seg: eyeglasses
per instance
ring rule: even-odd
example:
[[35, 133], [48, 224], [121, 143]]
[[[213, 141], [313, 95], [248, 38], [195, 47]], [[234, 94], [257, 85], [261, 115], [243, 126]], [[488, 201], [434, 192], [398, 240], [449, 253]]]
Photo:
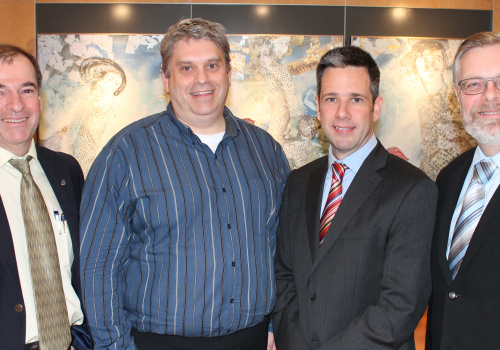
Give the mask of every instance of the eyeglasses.
[[464, 94], [469, 95], [473, 95], [482, 94], [486, 89], [488, 81], [493, 81], [495, 88], [500, 91], [500, 75], [498, 75], [488, 78], [475, 78], [465, 79], [459, 82], [458, 83], [462, 90]]

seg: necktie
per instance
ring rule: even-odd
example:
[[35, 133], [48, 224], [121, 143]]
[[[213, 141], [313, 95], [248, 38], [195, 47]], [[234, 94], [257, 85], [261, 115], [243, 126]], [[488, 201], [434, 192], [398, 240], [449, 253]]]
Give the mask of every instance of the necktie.
[[33, 158], [29, 156], [25, 159], [13, 159], [9, 161], [16, 169], [22, 173], [21, 190], [21, 205], [26, 232], [30, 270], [33, 288], [40, 342], [40, 348], [50, 350], [67, 350], [71, 342], [71, 334], [65, 296], [63, 289], [56, 243], [50, 217], [45, 202], [39, 189], [32, 177], [29, 166], [29, 161]]
[[332, 220], [337, 210], [340, 205], [342, 198], [342, 181], [344, 176], [345, 170], [349, 168], [344, 164], [336, 163], [336, 162], [332, 164], [332, 181], [327, 200], [321, 217], [320, 224], [320, 231], [319, 244], [321, 245], [328, 230], [330, 226]]
[[477, 163], [474, 169], [474, 173], [465, 195], [461, 211], [456, 224], [451, 244], [448, 258], [452, 279], [455, 279], [473, 234], [483, 212], [485, 195], [484, 190], [484, 186], [491, 178], [497, 169], [495, 163], [490, 160], [486, 160]]

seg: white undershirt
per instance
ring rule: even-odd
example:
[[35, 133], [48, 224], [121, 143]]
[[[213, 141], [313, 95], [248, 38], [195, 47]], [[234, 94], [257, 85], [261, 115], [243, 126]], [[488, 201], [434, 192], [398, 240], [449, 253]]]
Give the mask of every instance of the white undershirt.
[[[22, 174], [7, 161], [16, 156], [0, 147], [0, 193], [10, 226], [22, 292], [24, 300], [24, 307], [26, 314], [26, 344], [39, 340], [32, 284], [29, 266], [28, 250], [20, 200], [20, 189]], [[83, 320], [83, 315], [78, 297], [71, 284], [71, 267], [73, 259], [72, 243], [68, 225], [60, 220], [62, 211], [50, 184], [38, 160], [35, 146], [33, 141], [27, 154], [34, 158], [29, 163], [33, 179], [39, 187], [48, 209], [56, 237], [56, 241], [62, 277], [63, 287], [66, 298], [70, 324], [81, 324]], [[59, 213], [59, 220], [55, 219], [54, 211]]]
[[204, 144], [208, 145], [211, 150], [212, 150], [214, 154], [215, 152], [225, 133], [226, 132], [221, 132], [223, 133], [212, 134], [206, 135], [208, 134], [196, 134]]

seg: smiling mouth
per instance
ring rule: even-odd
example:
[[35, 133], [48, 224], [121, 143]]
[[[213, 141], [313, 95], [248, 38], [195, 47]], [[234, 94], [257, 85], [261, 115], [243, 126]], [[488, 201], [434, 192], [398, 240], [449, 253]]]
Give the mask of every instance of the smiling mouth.
[[480, 115], [496, 115], [500, 113], [500, 111], [492, 111], [488, 112], [479, 112]]
[[353, 129], [350, 127], [333, 127], [337, 130], [342, 131], [347, 131]]
[[196, 92], [190, 93], [194, 96], [202, 96], [211, 94], [215, 91], [213, 90], [209, 90], [211, 91]]
[[21, 119], [2, 119], [3, 122], [12, 123], [20, 123], [25, 121], [29, 118], [23, 118]]

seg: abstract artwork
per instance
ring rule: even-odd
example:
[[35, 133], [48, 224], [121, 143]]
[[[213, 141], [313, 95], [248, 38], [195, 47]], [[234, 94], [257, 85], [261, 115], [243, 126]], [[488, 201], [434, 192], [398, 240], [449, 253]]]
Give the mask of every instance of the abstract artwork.
[[475, 145], [475, 141], [466, 133], [462, 126], [459, 105], [454, 92], [451, 69], [454, 56], [462, 40], [452, 39], [385, 37], [352, 37], [352, 44], [361, 47], [372, 55], [380, 68], [381, 74], [380, 94], [384, 100], [381, 114], [376, 126], [376, 134], [386, 148], [406, 159], [421, 169], [434, 180], [440, 170], [458, 155]]
[[[162, 85], [159, 45], [164, 35], [110, 35], [106, 34], [86, 35], [60, 35], [40, 34], [38, 38], [38, 59], [43, 73], [43, 109], [39, 132], [40, 143], [47, 147], [74, 155], [81, 164], [85, 175], [101, 149], [114, 134], [127, 125], [139, 119], [164, 110], [168, 101]], [[228, 98], [227, 105], [236, 116], [249, 121], [269, 131], [282, 144], [293, 168], [298, 167], [326, 153], [327, 147], [316, 119], [315, 94], [315, 69], [320, 57], [328, 50], [342, 45], [343, 36], [229, 35], [232, 64], [232, 85]]]

